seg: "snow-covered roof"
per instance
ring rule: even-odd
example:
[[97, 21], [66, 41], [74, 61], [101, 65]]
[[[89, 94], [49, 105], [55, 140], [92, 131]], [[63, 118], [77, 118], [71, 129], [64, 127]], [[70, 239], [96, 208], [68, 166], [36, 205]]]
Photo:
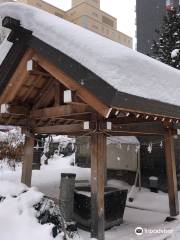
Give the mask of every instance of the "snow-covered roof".
[[166, 65], [151, 58], [103, 37], [97, 34], [76, 25], [53, 15], [33, 7], [18, 3], [5, 3], [0, 6], [0, 17], [10, 16], [20, 20], [23, 27], [33, 31], [33, 35], [43, 41], [74, 59], [93, 72], [109, 84], [120, 92], [128, 93], [137, 96], [162, 102], [168, 103], [173, 105], [180, 106], [180, 71]]

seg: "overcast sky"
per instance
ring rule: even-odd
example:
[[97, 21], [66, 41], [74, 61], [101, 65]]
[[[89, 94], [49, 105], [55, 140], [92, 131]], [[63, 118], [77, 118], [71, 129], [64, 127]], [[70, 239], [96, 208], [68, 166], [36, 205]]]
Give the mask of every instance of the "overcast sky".
[[[118, 19], [118, 30], [124, 33], [130, 35], [128, 36], [134, 37], [135, 33], [135, 0], [101, 0], [101, 9], [106, 12], [112, 15]], [[68, 10], [70, 7], [71, 9], [71, 0], [43, 0], [45, 1], [56, 6], [65, 10]]]

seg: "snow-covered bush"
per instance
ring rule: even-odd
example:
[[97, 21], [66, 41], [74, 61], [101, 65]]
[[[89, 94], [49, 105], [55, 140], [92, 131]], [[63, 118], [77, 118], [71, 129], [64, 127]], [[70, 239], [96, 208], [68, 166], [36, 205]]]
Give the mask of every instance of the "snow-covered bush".
[[[54, 238], [59, 240], [63, 240], [65, 235], [67, 236], [66, 239], [71, 239], [75, 236], [76, 232], [71, 232], [66, 229], [66, 225], [61, 214], [59, 207], [51, 200], [46, 197], [40, 192], [33, 188], [29, 188], [23, 184], [16, 184], [12, 182], [2, 181], [0, 184], [0, 226], [0, 239], [8, 240], [12, 239], [17, 240], [37, 240], [41, 239], [46, 240], [53, 240]], [[8, 226], [11, 225], [11, 228]]]
[[45, 164], [48, 164], [48, 159], [54, 155], [61, 155], [65, 157], [71, 155], [75, 152], [75, 139], [73, 138], [71, 138], [65, 135], [56, 135], [58, 136], [52, 135], [45, 139], [43, 155], [41, 159]]
[[0, 160], [2, 160], [6, 161], [11, 168], [15, 169], [16, 162], [20, 162], [22, 157], [24, 141], [24, 135], [22, 135], [20, 131], [16, 129], [13, 129], [6, 133], [0, 132]]

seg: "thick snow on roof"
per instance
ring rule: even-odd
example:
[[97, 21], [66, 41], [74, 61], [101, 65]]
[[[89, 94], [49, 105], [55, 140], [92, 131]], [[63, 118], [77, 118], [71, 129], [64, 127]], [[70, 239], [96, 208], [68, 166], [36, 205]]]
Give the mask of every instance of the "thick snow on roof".
[[33, 35], [69, 56], [79, 62], [102, 78], [112, 86], [119, 91], [142, 97], [172, 104], [180, 106], [180, 71], [172, 68], [133, 50], [123, 46], [120, 44], [100, 36], [92, 32], [64, 20], [48, 13], [30, 6], [18, 3], [5, 3], [0, 6], [0, 17], [10, 16], [20, 20], [23, 27], [27, 28], [33, 31]]
[[12, 43], [7, 41], [6, 39], [5, 39], [0, 46], [0, 65], [4, 59], [9, 51], [12, 45]]

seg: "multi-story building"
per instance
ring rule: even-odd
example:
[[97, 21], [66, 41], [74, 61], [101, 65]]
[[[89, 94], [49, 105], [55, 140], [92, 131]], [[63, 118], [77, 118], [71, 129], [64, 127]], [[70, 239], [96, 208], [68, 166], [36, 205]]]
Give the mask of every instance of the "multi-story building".
[[157, 28], [157, 31], [160, 27], [162, 23], [163, 17], [166, 13], [166, 9], [175, 6], [178, 10], [179, 6], [179, 0], [136, 0], [136, 22], [137, 28], [136, 32], [137, 42], [137, 51], [138, 51], [145, 54], [149, 54], [152, 44], [153, 39], [157, 40], [158, 35], [155, 31]]
[[131, 47], [132, 47], [132, 38], [123, 33], [118, 31], [117, 28], [117, 19], [114, 17], [108, 14], [100, 9], [100, 0], [72, 0], [72, 8], [67, 11], [63, 11], [63, 10], [55, 7], [43, 1], [39, 0], [16, 0], [19, 2], [23, 2], [42, 9], [51, 13], [57, 16], [65, 19], [99, 34], [112, 40], [120, 43], [126, 46]]

